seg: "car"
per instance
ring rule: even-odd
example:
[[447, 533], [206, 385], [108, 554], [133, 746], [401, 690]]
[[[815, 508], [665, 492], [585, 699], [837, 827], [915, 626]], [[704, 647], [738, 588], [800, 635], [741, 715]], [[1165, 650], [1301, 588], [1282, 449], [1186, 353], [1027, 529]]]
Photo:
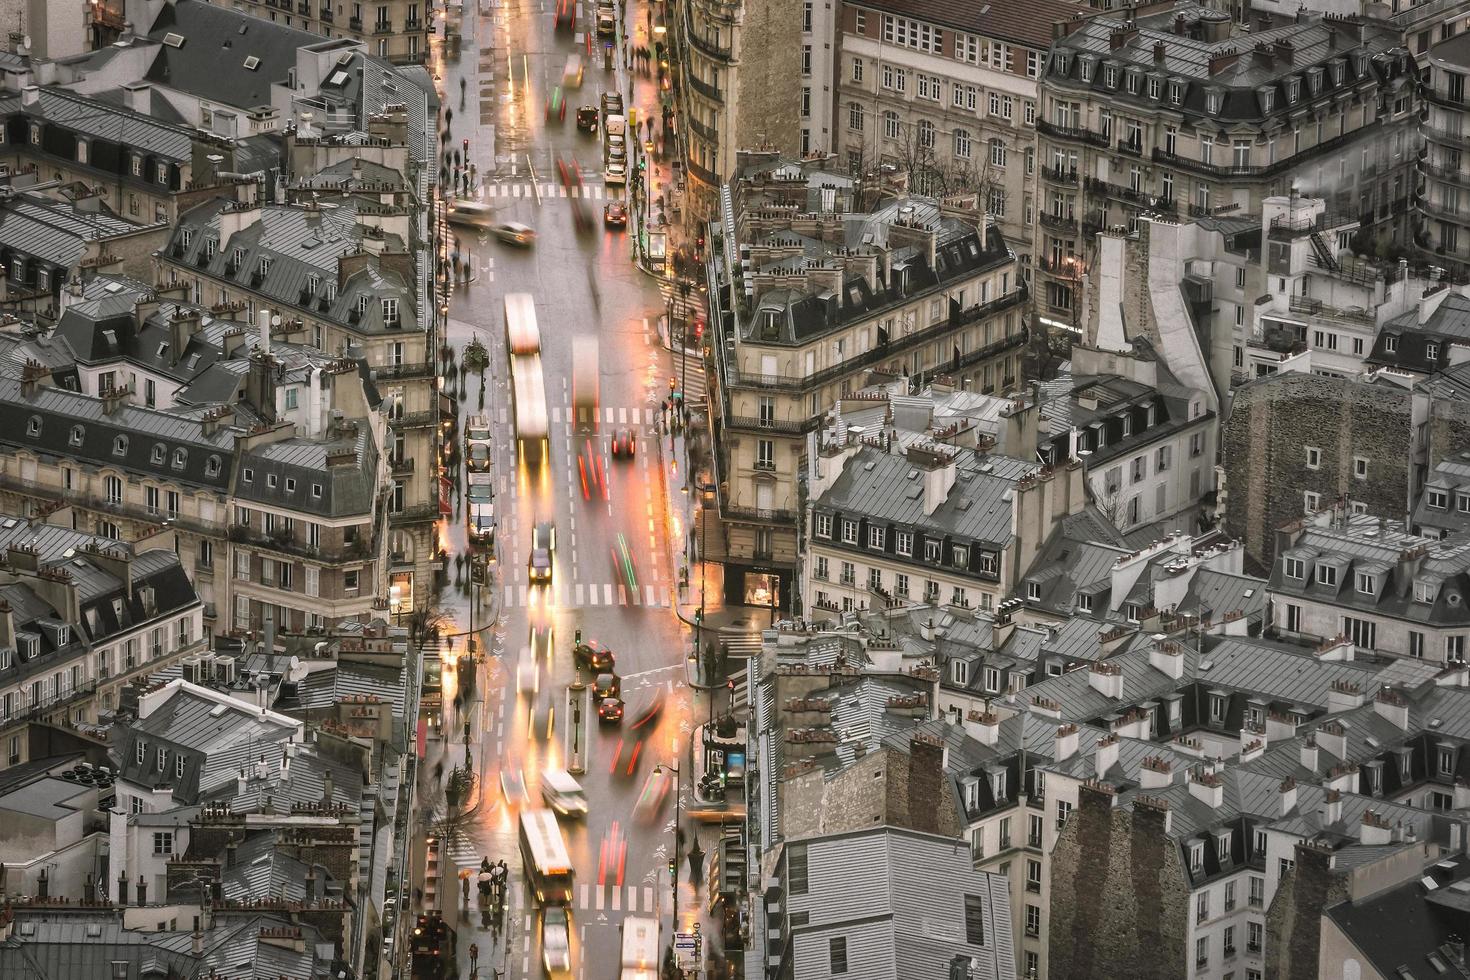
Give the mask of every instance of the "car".
[[522, 649], [521, 657], [517, 665], [516, 674], [518, 695], [524, 697], [534, 697], [539, 688], [539, 666], [534, 658], [529, 647]]
[[493, 503], [489, 501], [471, 501], [467, 505], [467, 532], [471, 540], [484, 544], [493, 545], [497, 525]]
[[467, 468], [470, 473], [485, 473], [490, 471], [492, 466], [492, 457], [491, 446], [487, 443], [481, 442], [471, 444], [468, 448], [466, 459]]
[[604, 117], [623, 114], [623, 102], [621, 92], [611, 91], [601, 94], [600, 104], [601, 110]]
[[604, 182], [611, 184], [626, 184], [627, 178], [627, 168], [624, 162], [617, 160], [610, 160], [607, 164], [604, 173]]
[[487, 227], [493, 224], [494, 211], [490, 206], [476, 201], [455, 201], [449, 204], [446, 217], [449, 223], [477, 227]]
[[544, 695], [532, 702], [529, 712], [527, 737], [536, 741], [549, 741], [554, 734], [555, 716], [555, 699], [549, 695]]
[[636, 453], [636, 441], [631, 430], [627, 428], [619, 428], [613, 435], [611, 443], [611, 453], [614, 458], [633, 458]]
[[565, 120], [566, 106], [565, 97], [561, 86], [554, 87], [547, 101], [546, 108], [546, 118], [548, 122], [554, 115], [561, 121]]
[[608, 201], [604, 207], [604, 224], [611, 227], [626, 227], [628, 215], [626, 205], [620, 201]]
[[494, 494], [493, 489], [493, 478], [488, 472], [474, 472], [470, 474], [466, 492], [468, 501], [472, 503], [489, 503], [493, 501]]
[[542, 522], [535, 525], [533, 529], [530, 554], [528, 561], [528, 576], [533, 583], [549, 583], [552, 578], [553, 558], [555, 547], [555, 527], [549, 522]]
[[613, 672], [602, 672], [595, 677], [593, 688], [593, 697], [599, 701], [609, 698], [619, 698], [621, 691], [620, 678]]
[[555, 18], [555, 28], [570, 30], [575, 28], [576, 17], [578, 5], [577, 0], [558, 0]]
[[537, 660], [544, 660], [550, 664], [552, 657], [552, 645], [553, 637], [552, 626], [545, 624], [539, 624], [532, 627], [530, 631], [531, 652]]
[[472, 415], [466, 421], [466, 432], [465, 437], [467, 445], [473, 445], [477, 443], [490, 443], [492, 436], [491, 425], [488, 417], [483, 415]]
[[534, 229], [522, 223], [516, 222], [504, 222], [493, 225], [490, 229], [491, 233], [502, 243], [524, 246], [528, 246], [534, 243], [536, 236]]
[[542, 773], [541, 791], [543, 799], [548, 806], [562, 816], [571, 817], [585, 817], [589, 809], [586, 793], [582, 786], [565, 770], [551, 768]]
[[596, 30], [599, 35], [614, 35], [616, 28], [616, 12], [614, 4], [611, 0], [599, 0], [596, 10]]
[[547, 975], [551, 977], [569, 976], [571, 971], [570, 933], [568, 913], [565, 906], [549, 905], [542, 909], [541, 940], [543, 962]]
[[597, 709], [599, 721], [607, 723], [618, 723], [622, 721], [624, 714], [624, 703], [616, 697], [609, 697], [600, 701]]
[[517, 806], [526, 800], [527, 796], [524, 778], [519, 768], [515, 767], [502, 768], [500, 775], [500, 781], [503, 797], [508, 805]]
[[596, 132], [599, 127], [599, 112], [596, 106], [586, 105], [578, 108], [576, 114], [576, 123], [578, 130], [591, 133]]
[[648, 776], [633, 809], [634, 817], [644, 823], [651, 823], [657, 818], [669, 794], [673, 778], [669, 770], [655, 769]]
[[574, 54], [568, 57], [565, 64], [562, 78], [565, 88], [580, 88], [583, 82], [584, 74], [584, 68], [581, 56]]
[[596, 674], [613, 672], [615, 665], [615, 656], [612, 650], [595, 640], [575, 645], [573, 649], [574, 666], [587, 668]]

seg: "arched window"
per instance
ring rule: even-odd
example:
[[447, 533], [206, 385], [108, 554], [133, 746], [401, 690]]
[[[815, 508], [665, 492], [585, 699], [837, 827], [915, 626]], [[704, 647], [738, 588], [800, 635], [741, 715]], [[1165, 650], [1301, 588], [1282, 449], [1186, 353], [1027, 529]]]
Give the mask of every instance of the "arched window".
[[899, 117], [897, 112], [892, 110], [887, 110], [883, 113], [884, 127], [884, 137], [889, 140], [897, 140], [899, 137]]
[[936, 129], [933, 123], [926, 119], [921, 119], [917, 125], [918, 144], [920, 148], [932, 150], [935, 146], [936, 136]]
[[856, 102], [849, 103], [849, 129], [860, 132], [864, 130], [864, 108], [860, 103]]
[[126, 455], [128, 448], [128, 438], [124, 435], [119, 435], [115, 437], [113, 451], [115, 455], [120, 456]]
[[957, 128], [954, 132], [954, 156], [963, 159], [968, 159], [971, 155], [972, 139], [968, 131], [962, 128]]

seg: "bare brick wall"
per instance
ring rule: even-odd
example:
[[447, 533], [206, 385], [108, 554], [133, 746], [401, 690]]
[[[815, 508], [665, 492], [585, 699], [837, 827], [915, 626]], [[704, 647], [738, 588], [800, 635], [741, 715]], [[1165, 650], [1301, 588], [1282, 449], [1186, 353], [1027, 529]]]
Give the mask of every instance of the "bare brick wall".
[[[1303, 516], [1305, 491], [1318, 493], [1322, 507], [1331, 506], [1340, 496], [1366, 504], [1369, 514], [1402, 521], [1408, 502], [1412, 429], [1409, 392], [1392, 388], [1293, 372], [1257, 381], [1239, 388], [1224, 426], [1223, 449], [1227, 499], [1226, 524], [1228, 531], [1244, 543], [1249, 570], [1265, 572], [1275, 558], [1276, 530]], [[1360, 480], [1353, 477], [1354, 456], [1368, 458], [1368, 479]], [[1316, 470], [1308, 468], [1306, 449], [1310, 446], [1320, 450], [1320, 465]]]
[[1051, 854], [1050, 975], [1075, 980], [1113, 980], [1117, 978], [1171, 980], [1188, 975], [1185, 958], [1190, 893], [1177, 847], [1165, 834], [1165, 812], [1141, 806], [1134, 810], [1113, 809], [1113, 793], [1086, 785]]
[[830, 99], [830, 93], [823, 93], [823, 78], [801, 78], [801, 38], [804, 8], [802, 4], [783, 0], [745, 0], [740, 38], [740, 50], [759, 56], [745, 58], [737, 76], [738, 92], [725, 91], [725, 98], [735, 100], [737, 115], [733, 143], [736, 150], [769, 147], [791, 156], [800, 156], [800, 90], [803, 84], [811, 86], [813, 100]]
[[1347, 875], [1331, 870], [1331, 851], [1306, 844], [1297, 844], [1295, 851], [1296, 867], [1282, 878], [1267, 912], [1267, 976], [1281, 980], [1318, 980], [1321, 920], [1323, 910], [1348, 899]]

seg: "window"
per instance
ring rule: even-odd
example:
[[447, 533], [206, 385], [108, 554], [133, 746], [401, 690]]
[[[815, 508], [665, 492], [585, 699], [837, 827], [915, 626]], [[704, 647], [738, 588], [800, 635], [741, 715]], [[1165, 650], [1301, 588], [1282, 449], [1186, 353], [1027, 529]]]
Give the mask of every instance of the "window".
[[1041, 913], [1039, 906], [1027, 904], [1025, 908], [1025, 931], [1027, 936], [1031, 937], [1035, 937], [1039, 936]]
[[343, 576], [343, 591], [355, 593], [359, 587], [359, 570], [353, 569], [344, 571]]
[[1264, 906], [1265, 878], [1258, 876], [1249, 876], [1249, 892], [1248, 901], [1250, 906], [1258, 908]]
[[952, 547], [952, 554], [953, 564], [957, 567], [963, 569], [967, 569], [969, 564], [968, 560], [969, 556], [967, 547], [956, 545]]
[[841, 584], [850, 586], [855, 584], [855, 566], [852, 562], [843, 561], [840, 563], [839, 580]]
[[939, 101], [941, 94], [941, 82], [938, 77], [925, 74], [917, 71], [916, 75], [917, 83], [917, 97], [933, 101]]
[[861, 103], [855, 102], [849, 103], [849, 111], [848, 128], [854, 131], [861, 132], [864, 128], [864, 109]]
[[964, 895], [964, 906], [966, 941], [969, 945], [981, 946], [985, 945], [984, 914], [984, 904], [981, 896]]
[[1041, 586], [1039, 582], [1033, 581], [1027, 581], [1027, 599], [1030, 601], [1040, 601], [1041, 597]]
[[897, 531], [895, 538], [895, 547], [897, 554], [907, 557], [911, 557], [913, 553], [913, 543], [914, 537], [913, 532], [905, 531]]
[[873, 549], [882, 550], [885, 544], [885, 529], [878, 527], [869, 527], [869, 539], [868, 546]]
[[1057, 811], [1056, 826], [1060, 830], [1068, 818], [1073, 808], [1072, 803], [1059, 799], [1057, 802]]
[[165, 855], [172, 854], [173, 850], [173, 834], [170, 832], [154, 832], [152, 836], [153, 838], [153, 853], [156, 855]]
[[1416, 630], [1410, 630], [1408, 633], [1408, 655], [1412, 658], [1421, 660], [1424, 656], [1424, 633]]
[[815, 534], [819, 537], [830, 539], [832, 535], [832, 516], [829, 514], [818, 514], [816, 518]]
[[1426, 502], [1429, 507], [1442, 510], [1447, 509], [1448, 505], [1448, 496], [1447, 492], [1441, 489], [1429, 488], [1426, 493]]
[[775, 467], [774, 460], [774, 444], [773, 440], [759, 439], [757, 443], [757, 458], [754, 467], [759, 470], [773, 471]]
[[116, 476], [110, 475], [105, 478], [104, 483], [106, 499], [109, 504], [121, 504], [123, 497], [123, 483], [122, 479]]
[[794, 846], [787, 849], [787, 872], [788, 884], [791, 895], [804, 895], [808, 893], [807, 854], [805, 846]]
[[954, 156], [963, 159], [970, 159], [972, 151], [972, 138], [968, 131], [963, 129], [956, 129], [953, 134], [954, 138]]
[[1446, 663], [1465, 663], [1465, 637], [1462, 633], [1458, 635], [1449, 635], [1445, 637]]
[[1327, 564], [1319, 564], [1317, 568], [1317, 580], [1318, 584], [1331, 587], [1337, 586], [1337, 570], [1336, 566]]
[[1029, 858], [1026, 863], [1026, 891], [1038, 894], [1041, 890], [1042, 875], [1040, 862]]
[[845, 937], [838, 936], [829, 938], [830, 972], [834, 974], [846, 973], [848, 968], [847, 959], [846, 942]]
[[851, 76], [853, 82], [861, 84], [864, 80], [864, 61], [860, 58], [854, 58], [852, 63]]
[[1236, 881], [1227, 881], [1224, 886], [1224, 912], [1231, 912], [1236, 906]]
[[1209, 891], [1202, 891], [1197, 895], [1196, 902], [1196, 919], [1197, 923], [1205, 922], [1209, 917]]
[[1370, 573], [1358, 572], [1356, 575], [1356, 590], [1360, 593], [1368, 595], [1372, 595], [1376, 594], [1376, 576]]
[[113, 447], [113, 454], [116, 456], [125, 456], [128, 449], [128, 437], [123, 435], [115, 436]]
[[920, 119], [916, 126], [917, 140], [919, 147], [926, 150], [932, 150], [936, 144], [936, 127], [932, 121], [925, 119]]
[[883, 114], [884, 130], [884, 138], [890, 140], [895, 140], [899, 139], [900, 128], [898, 115], [896, 111], [890, 110], [885, 110]]
[[1435, 361], [1438, 357], [1438, 344], [1433, 342], [1427, 342], [1425, 346], [1425, 359], [1428, 361]]
[[1195, 957], [1197, 967], [1203, 968], [1208, 965], [1209, 957], [1209, 944], [1208, 937], [1201, 937], [1196, 940], [1196, 948]]
[[995, 138], [990, 141], [990, 154], [991, 164], [996, 167], [1004, 167], [1006, 164], [1006, 154], [1007, 150], [1005, 142], [1001, 139]]
[[1257, 953], [1261, 951], [1263, 944], [1263, 935], [1264, 927], [1262, 923], [1258, 922], [1247, 922], [1247, 951], [1251, 953]]

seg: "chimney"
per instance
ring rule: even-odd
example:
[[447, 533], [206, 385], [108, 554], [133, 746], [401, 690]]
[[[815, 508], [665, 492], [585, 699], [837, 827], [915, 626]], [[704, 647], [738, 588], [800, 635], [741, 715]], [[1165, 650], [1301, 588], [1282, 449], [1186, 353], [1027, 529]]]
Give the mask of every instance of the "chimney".
[[1407, 731], [1409, 724], [1409, 710], [1405, 698], [1392, 688], [1385, 685], [1379, 692], [1374, 701], [1375, 713], [1389, 722], [1402, 731]]
[[[1328, 712], [1334, 714], [1355, 709], [1363, 704], [1364, 698], [1358, 685], [1352, 681], [1336, 680], [1331, 683], [1328, 695]], [[1333, 753], [1340, 756], [1342, 753]]]
[[37, 880], [37, 895], [43, 901], [49, 898], [49, 875], [44, 865]]
[[147, 884], [145, 879], [141, 873], [135, 885], [136, 893], [136, 904], [139, 906], [147, 906]]
[[128, 896], [129, 892], [127, 875], [125, 870], [120, 870], [117, 882], [117, 888], [118, 904], [125, 907], [128, 903]]
[[324, 807], [331, 808], [333, 801], [334, 784], [330, 769], [324, 773], [322, 803]]
[[1191, 796], [1214, 809], [1218, 809], [1223, 803], [1223, 791], [1224, 781], [1222, 776], [1216, 772], [1208, 771], [1201, 766], [1190, 771], [1187, 775], [1187, 783]]
[[1294, 56], [1294, 44], [1288, 39], [1280, 39], [1275, 42], [1274, 47], [1274, 52], [1277, 59], [1284, 64], [1292, 65]]
[[1441, 283], [1434, 287], [1426, 288], [1424, 292], [1419, 298], [1417, 306], [1417, 325], [1424, 326], [1432, 318], [1451, 291], [1448, 283]]
[[1320, 822], [1325, 825], [1332, 825], [1342, 820], [1342, 800], [1340, 790], [1330, 789], [1324, 794], [1322, 807], [1319, 811]]
[[944, 503], [955, 482], [957, 467], [957, 456], [941, 451], [931, 451], [914, 447], [907, 452], [907, 458], [922, 474], [924, 509], [926, 516], [931, 515]]
[[1054, 760], [1060, 762], [1070, 758], [1076, 754], [1078, 749], [1079, 735], [1078, 725], [1073, 724], [1068, 724], [1057, 727], [1054, 739]]
[[244, 398], [268, 424], [276, 423], [276, 367], [274, 358], [269, 354], [268, 348], [253, 350], [249, 355]]
[[200, 325], [200, 318], [198, 312], [177, 312], [169, 320], [170, 332], [170, 349], [172, 362], [176, 365], [183, 354], [184, 350], [192, 336], [198, 329]]
[[1285, 817], [1297, 806], [1297, 784], [1293, 777], [1289, 776], [1280, 784], [1279, 790], [1280, 808], [1280, 816]]
[[1139, 776], [1139, 785], [1141, 789], [1148, 790], [1164, 788], [1172, 785], [1172, 764], [1167, 758], [1156, 756], [1149, 756], [1142, 760]]
[[1315, 734], [1315, 740], [1318, 746], [1334, 757], [1340, 760], [1346, 757], [1347, 742], [1345, 728], [1332, 720], [1320, 724]]
[[204, 945], [203, 936], [198, 916], [195, 916], [195, 922], [191, 940], [192, 955], [197, 958], [202, 956], [204, 952]]
[[1153, 47], [1153, 59], [1156, 64], [1162, 64], [1166, 60], [1167, 50], [1167, 46], [1162, 42], [1156, 42]]
[[1123, 698], [1123, 672], [1121, 666], [1105, 661], [1094, 661], [1089, 668], [1089, 680], [1090, 686], [1106, 697], [1117, 700]]
[[1300, 742], [1299, 760], [1302, 767], [1314, 772], [1318, 770], [1318, 748], [1314, 736], [1308, 735]]
[[1184, 15], [1181, 13], [1176, 15], [1174, 26], [1174, 33], [1181, 36], [1187, 34], [1187, 23]]
[[1166, 640], [1163, 634], [1155, 634], [1150, 648], [1149, 657], [1151, 666], [1175, 680], [1180, 680], [1184, 671], [1184, 650], [1178, 643]]
[[145, 82], [133, 82], [122, 85], [127, 108], [142, 115], [151, 115], [151, 86]]
[[131, 390], [129, 386], [123, 385], [111, 389], [102, 395], [103, 409], [105, 415], [111, 416], [123, 407], [129, 404], [131, 399]]
[[23, 106], [32, 106], [38, 102], [39, 98], [40, 90], [39, 86], [33, 85], [28, 85], [23, 88], [21, 93]]
[[1120, 749], [1118, 736], [1110, 734], [1097, 739], [1094, 762], [1096, 778], [1100, 780], [1104, 779], [1107, 772], [1117, 763]]
[[1387, 818], [1379, 815], [1371, 809], [1364, 812], [1361, 818], [1359, 837], [1361, 844], [1368, 846], [1382, 845], [1391, 843], [1393, 839], [1393, 829]]
[[1360, 769], [1354, 764], [1348, 762], [1341, 765], [1330, 767], [1326, 774], [1325, 787], [1341, 792], [1354, 792], [1358, 789]]
[[235, 839], [231, 836], [226, 845], [226, 863], [225, 865], [227, 869], [234, 868], [237, 861], [238, 845]]
[[1000, 650], [1010, 638], [1015, 630], [1015, 625], [1010, 608], [1003, 603], [998, 608], [992, 620], [992, 650]]

